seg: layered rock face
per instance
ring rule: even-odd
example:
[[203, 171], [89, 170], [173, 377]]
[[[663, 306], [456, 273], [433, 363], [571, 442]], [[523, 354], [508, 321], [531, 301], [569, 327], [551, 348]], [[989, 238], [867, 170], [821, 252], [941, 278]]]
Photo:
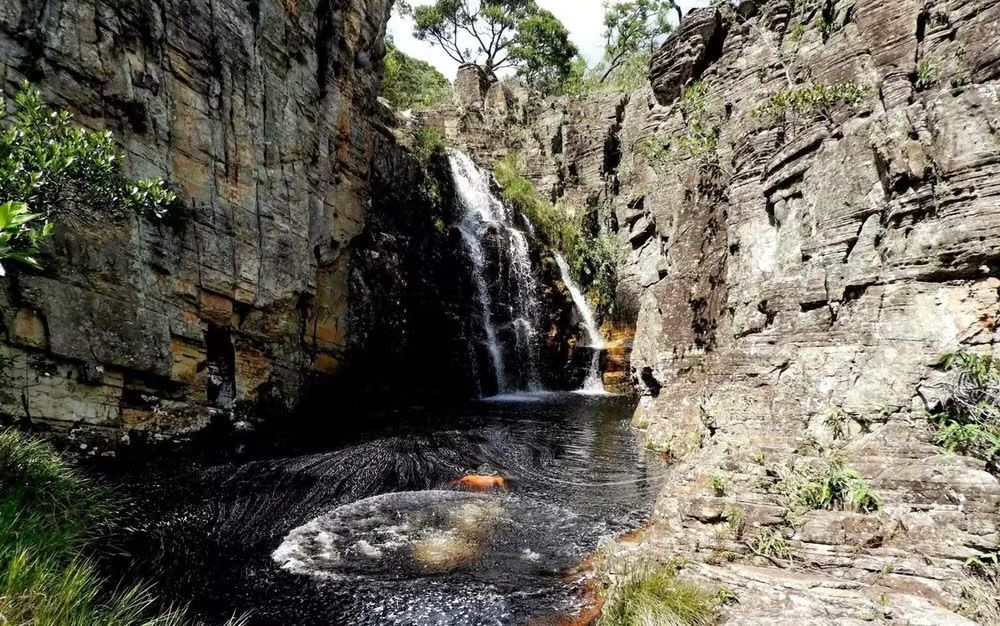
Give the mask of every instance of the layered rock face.
[[[29, 272], [0, 280], [0, 350], [7, 378], [0, 413], [66, 434], [113, 444], [130, 432], [172, 435], [202, 429], [216, 416], [287, 414], [297, 403], [312, 374], [340, 374], [365, 347], [352, 330], [367, 297], [352, 298], [352, 274], [365, 247], [358, 238], [377, 216], [370, 215], [372, 177], [422, 189], [424, 176], [378, 121], [376, 93], [390, 0], [338, 2], [168, 0], [115, 3], [69, 0], [43, 3], [9, 0], [0, 3], [0, 74], [9, 93], [24, 78], [38, 85], [49, 101], [74, 113], [81, 124], [113, 131], [124, 146], [131, 175], [161, 175], [176, 185], [187, 210], [177, 231], [144, 223], [75, 225], [58, 229], [43, 272]], [[433, 223], [425, 197], [409, 208]], [[404, 314], [396, 324], [411, 327], [418, 322]], [[381, 203], [375, 213], [404, 208]]]
[[[635, 420], [649, 443], [675, 461], [653, 525], [635, 551], [653, 559], [686, 558], [695, 576], [739, 591], [742, 600], [724, 609], [734, 623], [842, 623], [883, 619], [911, 623], [997, 623], [996, 591], [983, 588], [964, 565], [967, 558], [997, 549], [1000, 486], [981, 461], [942, 454], [927, 419], [942, 394], [947, 375], [937, 366], [943, 354], [961, 349], [991, 352], [996, 341], [1000, 286], [1000, 47], [1000, 6], [983, 0], [775, 2], [741, 2], [730, 11], [695, 10], [665, 43], [651, 64], [650, 86], [633, 93], [533, 100], [522, 96], [513, 110], [457, 108], [430, 119], [485, 161], [515, 152], [538, 188], [555, 202], [596, 212], [600, 229], [617, 234], [625, 251], [618, 305], [637, 323], [630, 375], [642, 394]], [[783, 487], [787, 463], [820, 469], [838, 462], [860, 474], [886, 503], [880, 515], [818, 510], [799, 516]], [[804, 112], [764, 110], [771, 96], [838, 86], [857, 88], [862, 94]], [[792, 557], [762, 558], [750, 546], [762, 527], [782, 535]]]
[[[644, 394], [636, 418], [651, 443], [678, 461], [659, 503], [656, 522], [640, 549], [651, 555], [687, 557], [698, 575], [738, 590], [742, 600], [725, 610], [735, 623], [847, 623], [875, 619], [932, 624], [968, 623], [959, 613], [996, 624], [996, 594], [976, 598], [965, 559], [997, 548], [1000, 486], [980, 461], [946, 455], [934, 445], [926, 416], [942, 393], [944, 375], [936, 365], [944, 353], [962, 349], [991, 352], [996, 342], [1000, 281], [1000, 52], [1000, 4], [963, 0], [852, 1], [744, 3], [732, 14], [707, 9], [694, 12], [652, 61], [652, 88], [633, 94], [625, 111], [621, 141], [627, 150], [617, 174], [622, 190], [609, 206], [631, 248], [628, 290], [640, 300], [632, 373]], [[859, 473], [886, 502], [880, 515], [815, 510], [796, 520], [778, 479], [789, 461], [822, 466], [836, 459]], [[856, 105], [840, 104], [778, 123], [760, 109], [772, 94], [846, 83], [870, 88]], [[749, 545], [761, 526], [780, 532], [790, 547], [790, 558], [760, 558]]]

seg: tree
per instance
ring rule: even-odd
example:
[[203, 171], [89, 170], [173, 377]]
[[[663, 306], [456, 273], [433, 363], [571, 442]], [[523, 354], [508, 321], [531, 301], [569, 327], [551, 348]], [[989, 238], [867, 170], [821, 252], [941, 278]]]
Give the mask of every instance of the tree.
[[[402, 12], [413, 16], [415, 22], [414, 37], [440, 47], [451, 58], [460, 63], [476, 63], [494, 79], [498, 70], [523, 66], [535, 66], [529, 72], [535, 75], [552, 71], [550, 67], [542, 68], [545, 63], [555, 63], [555, 74], [562, 72], [562, 57], [571, 59], [575, 50], [569, 42], [565, 29], [551, 13], [540, 10], [534, 0], [438, 0], [433, 4], [412, 8], [403, 3]], [[528, 31], [518, 42], [518, 35], [525, 27]]]
[[446, 77], [428, 63], [411, 57], [400, 51], [389, 41], [387, 45], [387, 54], [384, 61], [385, 70], [381, 85], [381, 95], [397, 110], [415, 109], [420, 110], [432, 107], [445, 101], [450, 97], [451, 86]]
[[[155, 220], [166, 220], [177, 199], [160, 178], [132, 181], [124, 175], [122, 157], [110, 132], [95, 132], [74, 127], [67, 112], [53, 110], [46, 106], [39, 91], [24, 83], [15, 98], [15, 112], [0, 133], [0, 261], [12, 260], [34, 267], [39, 265], [36, 256], [40, 247], [51, 234], [54, 221], [61, 219], [79, 220], [107, 219], [118, 221], [137, 214]], [[0, 100], [0, 112], [5, 108]], [[5, 272], [0, 264], [0, 276]]]
[[544, 92], [552, 92], [568, 78], [573, 70], [573, 62], [578, 53], [576, 46], [570, 42], [567, 28], [548, 10], [539, 10], [538, 12], [522, 21], [510, 47], [511, 58], [518, 60], [517, 74], [530, 86]]
[[639, 55], [651, 55], [659, 44], [662, 36], [671, 32], [674, 28], [669, 21], [671, 10], [676, 11], [679, 20], [684, 16], [681, 8], [672, 0], [632, 0], [625, 2], [605, 5], [605, 52], [604, 56], [605, 70], [600, 80], [605, 83], [620, 67], [629, 63], [630, 59]]

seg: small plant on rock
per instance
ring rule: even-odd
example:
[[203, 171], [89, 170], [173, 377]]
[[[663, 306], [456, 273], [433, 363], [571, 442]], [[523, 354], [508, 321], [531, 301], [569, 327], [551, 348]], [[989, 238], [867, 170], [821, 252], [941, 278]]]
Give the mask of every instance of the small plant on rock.
[[848, 81], [833, 85], [819, 84], [779, 92], [771, 96], [767, 102], [753, 111], [752, 116], [766, 123], [775, 126], [796, 121], [813, 121], [819, 118], [831, 123], [838, 108], [855, 108], [871, 95], [871, 87]]
[[718, 610], [721, 605], [734, 600], [733, 594], [711, 593], [680, 579], [678, 564], [673, 563], [663, 566], [643, 565], [624, 576], [607, 590], [605, 604], [597, 626], [633, 626], [641, 624], [708, 626], [716, 623], [718, 619]]
[[717, 497], [723, 497], [726, 493], [726, 482], [724, 477], [719, 474], [713, 474], [710, 478], [710, 480], [714, 495]]
[[916, 84], [917, 89], [922, 91], [929, 89], [935, 85], [939, 79], [939, 71], [937, 66], [931, 59], [923, 58], [918, 62], [916, 76], [917, 77]]
[[747, 546], [755, 553], [761, 556], [773, 558], [787, 558], [790, 553], [790, 547], [782, 534], [778, 531], [769, 527], [761, 527], [747, 542]]
[[931, 420], [937, 427], [935, 442], [950, 452], [972, 456], [986, 461], [991, 469], [996, 473], [1000, 454], [1000, 361], [991, 357], [967, 352], [947, 354], [942, 360], [942, 366], [955, 377], [942, 404], [942, 411], [931, 416]]
[[875, 494], [857, 471], [846, 467], [838, 461], [834, 461], [824, 473], [800, 482], [796, 498], [806, 509], [847, 510], [864, 513], [879, 512], [882, 506], [881, 498]]

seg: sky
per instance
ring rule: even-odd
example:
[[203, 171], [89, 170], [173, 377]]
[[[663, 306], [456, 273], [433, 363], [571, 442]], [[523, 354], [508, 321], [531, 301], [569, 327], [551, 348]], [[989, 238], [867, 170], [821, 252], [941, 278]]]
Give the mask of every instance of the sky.
[[[571, 38], [591, 65], [597, 62], [602, 53], [603, 14], [603, 0], [538, 0], [539, 5], [555, 14], [569, 30]], [[449, 80], [453, 80], [457, 71], [458, 64], [439, 48], [412, 38], [412, 20], [402, 18], [395, 9], [389, 24], [389, 31], [399, 49], [409, 55], [430, 63], [439, 69]], [[708, 0], [680, 0], [679, 4], [686, 10], [691, 7], [708, 5]], [[412, 5], [432, 4], [433, 0], [411, 0]]]

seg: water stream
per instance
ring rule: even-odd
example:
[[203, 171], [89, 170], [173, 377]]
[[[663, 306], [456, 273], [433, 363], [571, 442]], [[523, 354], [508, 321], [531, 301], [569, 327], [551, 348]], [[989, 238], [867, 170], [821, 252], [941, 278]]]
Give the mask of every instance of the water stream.
[[[130, 577], [152, 581], [167, 600], [187, 604], [209, 623], [218, 623], [233, 613], [251, 611], [254, 625], [465, 626], [549, 623], [580, 610], [583, 575], [573, 572], [601, 539], [634, 529], [649, 515], [663, 470], [659, 459], [638, 445], [628, 422], [635, 404], [625, 398], [533, 393], [490, 402], [479, 401], [441, 410], [414, 408], [379, 417], [390, 426], [285, 455], [237, 464], [197, 465], [154, 463], [129, 468], [116, 479], [137, 504], [131, 532], [117, 540], [130, 554]], [[483, 493], [458, 489], [454, 482], [469, 473], [502, 477], [505, 488]], [[337, 416], [344, 423], [366, 423], [370, 415]]]
[[593, 350], [591, 362], [587, 377], [581, 390], [586, 393], [599, 394], [606, 393], [602, 378], [600, 364], [601, 352], [607, 346], [597, 326], [593, 311], [577, 284], [573, 279], [569, 266], [561, 254], [556, 253], [555, 257], [563, 281], [570, 293], [575, 306], [581, 316], [588, 340], [587, 347]]

